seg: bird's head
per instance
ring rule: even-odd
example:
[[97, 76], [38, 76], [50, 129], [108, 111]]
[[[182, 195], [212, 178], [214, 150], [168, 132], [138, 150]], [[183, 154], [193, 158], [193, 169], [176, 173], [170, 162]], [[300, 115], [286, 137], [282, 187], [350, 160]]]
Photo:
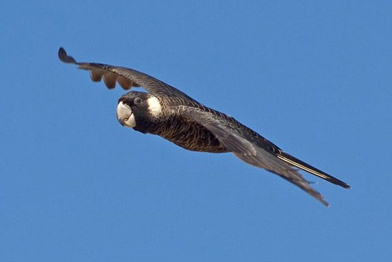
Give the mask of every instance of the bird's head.
[[117, 118], [121, 125], [131, 128], [140, 128], [144, 125], [152, 122], [159, 117], [162, 111], [162, 107], [160, 101], [155, 97], [148, 93], [131, 91], [124, 95], [118, 100], [117, 113]]

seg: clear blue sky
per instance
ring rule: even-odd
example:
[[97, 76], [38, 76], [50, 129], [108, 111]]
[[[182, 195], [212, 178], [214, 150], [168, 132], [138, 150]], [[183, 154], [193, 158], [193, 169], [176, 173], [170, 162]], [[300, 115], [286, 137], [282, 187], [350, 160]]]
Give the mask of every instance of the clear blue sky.
[[[392, 176], [391, 171], [392, 153], [392, 1], [72, 1], [61, 1], [4, 1], [0, 2], [0, 61], [1, 77], [0, 116], [0, 261], [321, 261], [392, 261]], [[332, 205], [326, 208], [298, 188], [270, 173], [247, 165], [230, 154], [213, 155], [186, 151], [158, 137], [143, 134], [121, 127], [114, 116], [117, 100], [124, 92], [119, 89], [108, 91], [102, 83], [91, 83], [87, 73], [59, 62], [56, 50], [63, 45], [76, 59], [128, 66], [147, 73], [175, 86], [204, 104], [231, 115], [277, 144], [286, 151], [342, 179], [353, 187], [347, 190], [305, 174]]]

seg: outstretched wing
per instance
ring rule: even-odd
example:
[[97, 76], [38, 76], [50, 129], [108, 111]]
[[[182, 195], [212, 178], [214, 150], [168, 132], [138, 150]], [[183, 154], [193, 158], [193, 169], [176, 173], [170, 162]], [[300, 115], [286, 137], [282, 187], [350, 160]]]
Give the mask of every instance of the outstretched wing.
[[58, 53], [59, 59], [63, 62], [78, 65], [80, 69], [89, 70], [92, 81], [98, 82], [103, 79], [106, 85], [109, 89], [113, 89], [117, 81], [123, 89], [127, 90], [133, 87], [142, 87], [154, 96], [165, 96], [185, 98], [193, 102], [193, 99], [177, 89], [155, 78], [148, 75], [128, 68], [97, 63], [82, 62], [78, 62], [71, 56], [67, 55], [66, 51], [60, 46]]
[[263, 168], [278, 175], [299, 187], [314, 197], [326, 206], [330, 205], [324, 200], [322, 195], [311, 187], [309, 183], [292, 166], [276, 157], [272, 152], [271, 154], [269, 147], [274, 146], [273, 144], [268, 141], [263, 139], [258, 142], [254, 132], [244, 126], [234, 119], [223, 114], [210, 110], [206, 110], [193, 107], [181, 106], [181, 114], [201, 124], [216, 136], [219, 141], [230, 151], [234, 153], [238, 157], [245, 162], [258, 167]]

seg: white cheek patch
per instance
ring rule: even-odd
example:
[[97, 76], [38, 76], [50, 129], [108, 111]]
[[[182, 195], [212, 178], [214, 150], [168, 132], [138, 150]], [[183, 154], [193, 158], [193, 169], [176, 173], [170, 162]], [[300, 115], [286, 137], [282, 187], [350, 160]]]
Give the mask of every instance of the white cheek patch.
[[159, 101], [156, 97], [151, 97], [147, 99], [148, 109], [151, 114], [156, 117], [160, 115], [162, 111], [162, 109], [161, 105]]
[[128, 127], [132, 128], [136, 126], [135, 116], [134, 115], [130, 107], [122, 102], [120, 102], [117, 107], [117, 117], [120, 123], [124, 124], [127, 128]]

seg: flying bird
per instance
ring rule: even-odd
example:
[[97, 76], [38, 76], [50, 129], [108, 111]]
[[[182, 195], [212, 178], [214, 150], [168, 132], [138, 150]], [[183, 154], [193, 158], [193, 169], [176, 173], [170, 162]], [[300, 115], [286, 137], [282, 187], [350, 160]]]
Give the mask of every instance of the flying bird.
[[232, 117], [203, 105], [179, 90], [155, 78], [141, 72], [128, 68], [97, 63], [77, 62], [73, 57], [68, 55], [64, 49], [60, 48], [58, 52], [59, 59], [64, 63], [75, 64], [81, 69], [88, 70], [92, 81], [97, 82], [103, 80], [108, 89], [114, 89], [117, 82], [124, 90], [128, 90], [132, 87], [143, 87], [147, 92], [130, 91], [119, 98], [117, 108], [117, 118], [121, 125], [131, 128], [142, 133], [158, 135], [185, 149], [194, 151], [216, 153], [233, 152], [238, 158], [251, 165], [265, 169], [289, 181], [314, 197], [328, 207], [329, 205], [318, 191], [314, 190], [298, 171], [300, 169], [327, 181], [345, 188], [351, 188], [348, 184], [308, 164], [285, 152], [280, 148], [253, 130], [242, 124]]

